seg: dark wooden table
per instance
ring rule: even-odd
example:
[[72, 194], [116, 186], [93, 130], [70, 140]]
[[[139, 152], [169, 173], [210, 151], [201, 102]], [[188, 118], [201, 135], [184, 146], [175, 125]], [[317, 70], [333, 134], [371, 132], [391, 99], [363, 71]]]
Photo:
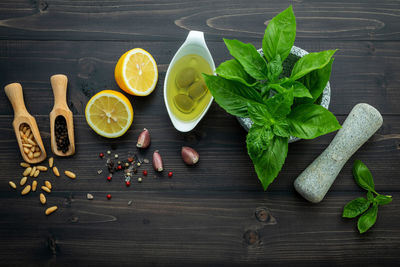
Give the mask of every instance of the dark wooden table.
[[[59, 170], [71, 169], [79, 176], [75, 181], [65, 177], [56, 178], [50, 173], [39, 175], [40, 184], [46, 179], [53, 181], [54, 189], [47, 201], [60, 207], [56, 213], [46, 217], [36, 192], [23, 197], [8, 186], [8, 180], [19, 181], [23, 169], [18, 166], [21, 159], [12, 127], [13, 111], [4, 93], [0, 93], [0, 265], [114, 266], [193, 265], [391, 265], [400, 264], [400, 90], [400, 3], [396, 1], [311, 1], [139, 1], [117, 0], [88, 1], [32, 0], [3, 0], [0, 4], [0, 83], [2, 87], [11, 82], [21, 82], [27, 107], [37, 120], [46, 148], [50, 155], [49, 116], [53, 103], [49, 77], [57, 72], [69, 75], [68, 101], [74, 116], [77, 152], [72, 158], [55, 158]], [[290, 145], [287, 160], [282, 172], [267, 192], [263, 192], [245, 148], [245, 132], [234, 117], [229, 115], [214, 103], [200, 124], [192, 132], [185, 134], [176, 131], [169, 120], [163, 101], [163, 84], [168, 64], [190, 30], [204, 30], [208, 45], [217, 65], [230, 57], [222, 42], [222, 37], [235, 38], [260, 46], [266, 22], [289, 5], [293, 3], [298, 25], [296, 44], [310, 52], [338, 48], [331, 78], [332, 93], [331, 110], [342, 123], [355, 103], [365, 102], [375, 106], [384, 116], [384, 125], [346, 164], [324, 201], [317, 205], [310, 204], [295, 192], [292, 181], [329, 145], [334, 133], [309, 141], [304, 140]], [[130, 97], [135, 111], [134, 124], [123, 137], [113, 140], [100, 137], [89, 128], [84, 118], [84, 108], [89, 98], [95, 93], [105, 89], [118, 89], [113, 74], [116, 62], [121, 54], [135, 47], [145, 48], [157, 61], [160, 74], [156, 90], [148, 97]], [[150, 159], [153, 151], [159, 148], [164, 158], [166, 170], [175, 172], [171, 179], [165, 173], [157, 177], [149, 164], [141, 166], [140, 170], [147, 169], [149, 174], [140, 185], [135, 180], [130, 188], [125, 187], [122, 176], [115, 175], [111, 183], [106, 181], [105, 160], [99, 159], [98, 153], [111, 150], [125, 160], [129, 152], [136, 153], [135, 142], [143, 126], [151, 130], [153, 145], [139, 156]], [[341, 211], [346, 202], [365, 194], [352, 179], [351, 168], [355, 159], [362, 159], [374, 174], [377, 191], [392, 195], [393, 203], [380, 209], [376, 225], [367, 234], [358, 234], [355, 220], [341, 219]], [[193, 168], [185, 166], [180, 157], [181, 145], [191, 145], [202, 155], [199, 164]], [[94, 194], [94, 200], [86, 200], [86, 193]], [[112, 194], [112, 200], [105, 199], [108, 193]]]

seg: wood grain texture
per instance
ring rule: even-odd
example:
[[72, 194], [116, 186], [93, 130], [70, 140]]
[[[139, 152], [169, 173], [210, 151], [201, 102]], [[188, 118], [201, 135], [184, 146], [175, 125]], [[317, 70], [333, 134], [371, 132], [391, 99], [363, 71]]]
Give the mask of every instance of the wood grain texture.
[[[55, 163], [62, 174], [64, 170], [74, 171], [78, 176], [74, 181], [63, 175], [57, 178], [51, 171], [40, 173], [38, 189], [47, 179], [54, 185], [53, 192], [47, 196], [48, 203], [44, 208], [39, 201], [40, 189], [22, 198], [19, 185], [16, 192], [8, 186], [8, 180], [19, 181], [23, 170], [18, 164], [21, 160], [12, 127], [13, 111], [4, 93], [0, 93], [0, 169], [0, 265], [19, 266], [244, 266], [318, 266], [399, 265], [400, 241], [399, 215], [400, 183], [400, 49], [400, 8], [398, 1], [293, 1], [185, 0], [166, 1], [102, 0], [97, 1], [55, 0], [2, 0], [0, 4], [0, 86], [19, 81], [23, 86], [26, 106], [38, 123], [45, 147], [50, 152], [49, 114], [53, 106], [53, 95], [50, 84], [50, 76], [57, 73], [67, 74], [69, 81], [67, 93], [68, 104], [74, 115], [76, 154], [68, 158], [55, 158]], [[260, 46], [265, 26], [271, 18], [290, 4], [294, 6], [298, 27], [296, 45], [312, 52], [337, 48], [331, 81], [332, 95], [330, 108], [342, 123], [355, 104], [366, 101], [383, 113], [384, 125], [346, 164], [323, 202], [317, 205], [310, 204], [294, 191], [293, 181], [328, 145], [334, 134], [290, 144], [285, 167], [267, 192], [263, 192], [245, 148], [246, 133], [235, 118], [226, 113], [214, 103], [200, 124], [190, 133], [178, 133], [170, 122], [163, 102], [162, 89], [168, 64], [186, 37], [188, 30], [203, 30], [216, 65], [231, 57], [221, 41], [223, 37], [234, 38]], [[104, 89], [118, 89], [113, 76], [114, 67], [121, 54], [134, 47], [142, 47], [154, 56], [159, 68], [159, 80], [156, 90], [148, 97], [130, 97], [135, 113], [133, 125], [123, 137], [113, 140], [100, 137], [87, 126], [84, 115], [85, 105], [91, 96]], [[369, 167], [374, 176], [377, 192], [393, 195], [394, 203], [380, 208], [376, 225], [364, 235], [357, 234], [356, 221], [341, 218], [342, 207], [349, 201], [366, 193], [355, 184], [351, 173], [352, 163], [359, 158]], [[133, 153], [151, 160], [151, 154], [156, 149], [160, 150], [165, 166], [164, 173], [156, 174], [150, 164], [142, 164], [130, 187], [126, 187], [121, 173], [114, 174], [112, 182], [106, 182], [105, 159], [100, 159], [97, 154], [110, 150], [124, 160]], [[180, 158], [181, 145], [193, 146], [200, 153], [200, 161], [196, 167], [187, 167]], [[152, 143], [149, 149], [139, 152], [135, 146], [138, 134], [145, 127], [151, 131]], [[60, 209], [50, 216], [44, 216], [45, 207], [56, 204]], [[94, 200], [86, 200], [86, 193], [94, 194]], [[149, 173], [147, 177], [140, 175], [145, 168]], [[168, 178], [167, 171], [174, 171], [173, 178]], [[143, 177], [143, 183], [137, 183], [137, 177]], [[105, 199], [110, 192], [112, 200]]]

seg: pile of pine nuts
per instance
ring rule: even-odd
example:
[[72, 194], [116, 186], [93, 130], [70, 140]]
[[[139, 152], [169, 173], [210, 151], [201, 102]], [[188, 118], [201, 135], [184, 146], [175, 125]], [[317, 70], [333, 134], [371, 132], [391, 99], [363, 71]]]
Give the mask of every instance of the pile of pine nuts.
[[39, 157], [42, 153], [39, 146], [38, 145], [28, 124], [24, 123], [20, 125], [20, 127], [19, 131], [23, 148], [24, 153], [26, 154], [29, 159], [31, 159]]
[[[32, 166], [25, 162], [21, 162], [19, 165], [25, 169], [22, 174], [23, 177], [20, 179], [19, 184], [23, 188], [20, 195], [26, 195], [37, 190], [38, 184], [37, 178], [41, 172], [46, 172], [48, 169], [48, 167], [42, 165]], [[50, 194], [53, 187], [50, 181], [46, 180], [40, 188], [43, 192], [40, 193], [39, 198], [41, 204], [44, 205], [48, 202], [44, 193]], [[53, 172], [55, 176], [59, 177], [60, 175], [58, 168], [54, 165], [54, 161], [53, 157], [48, 158], [49, 167]], [[45, 214], [49, 215], [59, 208], [56, 206], [51, 206], [45, 210]], [[63, 173], [69, 178], [74, 179], [76, 178], [76, 174], [67, 170]], [[10, 188], [17, 189], [16, 183], [12, 181], [9, 181]], [[32, 184], [28, 184], [28, 176], [33, 178]]]

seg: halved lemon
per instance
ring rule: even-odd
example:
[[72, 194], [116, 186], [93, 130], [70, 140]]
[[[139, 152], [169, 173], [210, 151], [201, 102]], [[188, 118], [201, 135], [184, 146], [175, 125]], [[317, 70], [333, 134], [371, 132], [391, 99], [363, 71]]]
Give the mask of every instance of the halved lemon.
[[158, 70], [157, 65], [154, 59], [151, 54], [144, 50], [140, 48], [135, 48], [124, 53], [119, 59], [115, 68], [115, 79], [120, 88], [126, 92], [133, 95], [140, 96], [147, 96], [154, 90], [157, 83], [158, 77]]
[[87, 122], [92, 129], [98, 134], [104, 137], [111, 138], [115, 138], [124, 134], [129, 128], [132, 123], [134, 114], [132, 106], [128, 98], [119, 92], [111, 90], [103, 90], [92, 97], [88, 102], [85, 109], [85, 114]]

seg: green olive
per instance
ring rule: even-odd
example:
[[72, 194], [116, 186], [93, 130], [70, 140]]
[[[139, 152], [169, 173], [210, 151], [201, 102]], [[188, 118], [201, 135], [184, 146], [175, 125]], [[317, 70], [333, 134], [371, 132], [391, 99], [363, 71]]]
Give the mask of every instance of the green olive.
[[196, 101], [197, 100], [204, 96], [208, 89], [206, 86], [206, 85], [203, 80], [199, 80], [199, 81], [193, 83], [188, 89], [188, 93], [191, 98]]
[[188, 113], [191, 112], [195, 104], [193, 100], [188, 96], [184, 94], [179, 94], [174, 97], [174, 103], [177, 108], [182, 112], [184, 113]]
[[188, 87], [195, 81], [197, 74], [196, 70], [194, 68], [188, 67], [179, 72], [176, 77], [176, 84], [179, 88], [183, 89]]

